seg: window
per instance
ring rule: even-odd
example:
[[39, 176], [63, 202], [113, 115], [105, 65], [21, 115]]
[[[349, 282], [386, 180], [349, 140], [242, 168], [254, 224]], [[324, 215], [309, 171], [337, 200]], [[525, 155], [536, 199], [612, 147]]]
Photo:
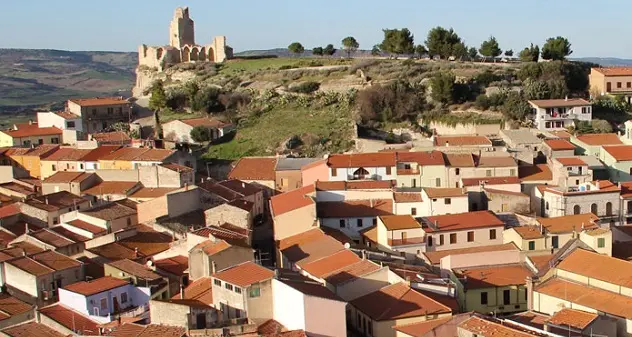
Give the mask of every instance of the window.
[[606, 207], [606, 215], [609, 216], [613, 215], [612, 212], [612, 204], [611, 202], [607, 202]]
[[121, 294], [120, 299], [121, 297], [121, 303], [127, 303], [128, 299], [127, 293], [126, 292], [122, 293]]
[[621, 82], [617, 82], [617, 88], [621, 88], [622, 87], [622, 83]]
[[467, 231], [467, 241], [469, 242], [473, 242], [474, 240], [474, 233], [473, 231], [469, 231], [468, 233]]
[[53, 164], [52, 167], [52, 171], [56, 171], [57, 169], [56, 165]]
[[529, 251], [535, 250], [535, 241], [529, 241], [528, 244], [528, 250], [531, 250]]
[[339, 220], [339, 227], [341, 228], [345, 228], [346, 226], [345, 220], [344, 219], [340, 219], [342, 220]]
[[632, 88], [632, 82], [627, 82], [626, 85], [627, 88]]
[[131, 218], [127, 218], [127, 225], [128, 227], [132, 225], [132, 223]]
[[235, 287], [234, 290], [236, 293], [241, 294], [242, 292], [241, 288], [237, 287]]
[[336, 177], [337, 175], [337, 169], [335, 168], [331, 168], [330, 171], [331, 171], [331, 175], [332, 177]]
[[241, 310], [237, 309], [235, 311], [235, 318], [240, 318], [241, 316]]
[[491, 240], [495, 240], [496, 238], [496, 229], [490, 229], [489, 234], [490, 241]]
[[112, 108], [107, 108], [107, 113], [109, 114], [113, 114], [114, 109]]
[[581, 213], [581, 207], [579, 205], [575, 205], [573, 209], [573, 214], [577, 215]]
[[53, 220], [53, 224], [58, 224], [59, 222], [59, 218], [58, 217], [54, 217]]
[[107, 300], [106, 298], [102, 298], [100, 301], [100, 306], [101, 310], [106, 311], [108, 307], [107, 306]]
[[230, 283], [225, 283], [225, 288], [232, 291], [233, 289], [233, 285], [229, 284]]
[[221, 280], [216, 279], [215, 278], [214, 283], [216, 286], [220, 286], [220, 288], [222, 284]]
[[390, 167], [386, 167], [386, 175], [391, 175], [391, 169], [393, 169], [389, 166]]
[[118, 113], [121, 114], [123, 113], [123, 111], [122, 107], [119, 107], [118, 109]]
[[444, 245], [444, 235], [442, 234], [440, 235], [439, 236], [439, 245]]
[[413, 216], [417, 214], [417, 212], [416, 208], [411, 208], [411, 215], [413, 215]]
[[516, 173], [515, 169], [510, 169], [510, 176], [515, 176], [516, 174]]
[[357, 219], [357, 227], [363, 227], [363, 220], [361, 219]]
[[605, 246], [605, 238], [598, 238], [598, 248], [604, 248]]
[[432, 247], [433, 245], [433, 238], [430, 236], [429, 235], [427, 243], [428, 247]]
[[249, 297], [255, 298], [253, 297], [259, 297], [260, 295], [260, 290], [259, 286], [253, 286], [250, 288]]
[[440, 178], [436, 178], [436, 187], [441, 187], [441, 180]]
[[492, 175], [492, 170], [486, 170], [486, 175], [487, 177], [491, 177]]
[[456, 244], [457, 242], [457, 237], [456, 233], [452, 233], [451, 235], [450, 233], [450, 244]]
[[488, 303], [488, 293], [486, 292], [481, 292], [480, 295], [481, 296], [480, 301], [481, 305], [487, 305]]
[[369, 320], [367, 323], [368, 331], [369, 335], [372, 336], [373, 332], [372, 323], [373, 322]]
[[597, 215], [598, 211], [598, 207], [596, 203], [593, 203], [591, 206], [591, 213], [594, 213], [592, 214]]
[[549, 210], [549, 204], [548, 200], [545, 204], [545, 209], [548, 210]]
[[44, 144], [44, 140], [40, 138], [39, 140], [38, 138], [38, 144], [40, 145]]
[[576, 185], [579, 185], [579, 180], [576, 180]]
[[460, 168], [456, 168], [455, 171], [455, 173], [457, 176], [460, 175]]
[[503, 293], [503, 304], [505, 305], [509, 305], [510, 303], [510, 290], [504, 290]]
[[373, 225], [377, 225], [377, 218], [373, 218], [372, 221]]
[[411, 165], [409, 164], [404, 164], [404, 169], [409, 170], [411, 169]]
[[451, 205], [451, 198], [445, 198], [444, 200], [444, 204], [447, 205]]
[[551, 122], [545, 122], [545, 127], [547, 128], [551, 128]]
[[92, 109], [92, 114], [95, 115], [97, 114], [97, 109]]
[[74, 128], [75, 126], [75, 122], [73, 121], [70, 121], [66, 122], [66, 127], [69, 128]]
[[80, 165], [79, 163], [80, 169], [84, 169], [84, 164], [80, 163]]
[[551, 241], [552, 248], [556, 248], [555, 249], [559, 248], [559, 237], [557, 236], [552, 236]]

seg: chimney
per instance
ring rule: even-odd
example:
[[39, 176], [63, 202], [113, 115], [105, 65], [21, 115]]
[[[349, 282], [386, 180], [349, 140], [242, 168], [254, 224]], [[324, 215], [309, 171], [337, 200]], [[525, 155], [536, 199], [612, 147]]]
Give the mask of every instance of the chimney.
[[568, 101], [568, 96], [566, 95], [565, 97], [565, 101]]
[[373, 208], [374, 206], [373, 200], [371, 197], [370, 202], [370, 207]]
[[365, 260], [366, 260], [366, 251], [364, 250], [363, 249], [361, 253], [362, 255], [362, 259]]
[[216, 263], [217, 262], [213, 261], [211, 263], [211, 273], [213, 276], [216, 272]]
[[29, 119], [29, 125], [32, 125], [33, 124], [33, 120], [31, 119]]
[[137, 258], [138, 258], [138, 249], [136, 246], [134, 249], [134, 257]]
[[450, 145], [449, 141], [446, 141], [445, 146], [447, 147], [451, 146]]
[[180, 299], [184, 299], [184, 284], [181, 283], [180, 286]]
[[47, 204], [48, 206], [49, 202], [48, 197], [45, 197], [45, 204]]

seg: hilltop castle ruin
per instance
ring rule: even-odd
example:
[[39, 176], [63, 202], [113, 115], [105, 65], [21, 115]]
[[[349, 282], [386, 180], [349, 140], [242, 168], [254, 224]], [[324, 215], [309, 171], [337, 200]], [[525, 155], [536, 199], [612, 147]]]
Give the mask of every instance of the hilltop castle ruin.
[[226, 45], [226, 36], [218, 36], [214, 38], [211, 44], [204, 46], [195, 44], [194, 29], [194, 21], [190, 18], [188, 7], [180, 7], [175, 10], [174, 17], [170, 24], [169, 46], [148, 46], [144, 44], [139, 47], [139, 66], [144, 66], [156, 68], [161, 72], [170, 65], [181, 63], [200, 61], [222, 62], [226, 59], [232, 57], [232, 48]]

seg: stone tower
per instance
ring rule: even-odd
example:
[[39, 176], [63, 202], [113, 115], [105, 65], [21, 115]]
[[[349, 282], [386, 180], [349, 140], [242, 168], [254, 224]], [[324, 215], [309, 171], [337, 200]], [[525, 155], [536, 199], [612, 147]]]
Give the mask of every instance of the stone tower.
[[174, 47], [178, 49], [182, 49], [186, 45], [195, 45], [194, 32], [194, 22], [189, 16], [189, 11], [188, 7], [178, 7], [175, 11], [173, 19], [170, 24], [170, 46]]

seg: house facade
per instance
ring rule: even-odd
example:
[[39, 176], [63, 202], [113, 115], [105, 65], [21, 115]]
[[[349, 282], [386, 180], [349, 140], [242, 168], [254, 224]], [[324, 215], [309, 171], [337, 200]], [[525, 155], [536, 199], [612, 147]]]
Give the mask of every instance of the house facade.
[[527, 102], [531, 105], [534, 115], [534, 127], [542, 131], [546, 131], [566, 128], [574, 125], [575, 120], [584, 121], [592, 121], [592, 108], [591, 103], [583, 99], [567, 99], [530, 100]]

